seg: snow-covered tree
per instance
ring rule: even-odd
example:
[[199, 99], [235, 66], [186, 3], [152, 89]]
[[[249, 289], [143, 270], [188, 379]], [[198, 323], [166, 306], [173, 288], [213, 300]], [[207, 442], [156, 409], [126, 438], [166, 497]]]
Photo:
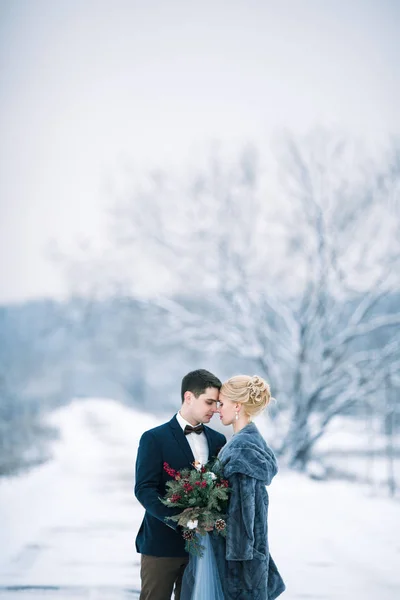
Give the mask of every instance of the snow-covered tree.
[[318, 137], [301, 146], [290, 140], [287, 145], [283, 179], [286, 198], [290, 203], [288, 236], [297, 268], [302, 272], [303, 285], [294, 302], [296, 322], [292, 337], [296, 348], [290, 402], [293, 406], [290, 425], [284, 444], [290, 451], [291, 463], [304, 465], [315, 442], [319, 439], [334, 416], [346, 411], [363, 397], [375, 396], [377, 401], [384, 405], [384, 383], [387, 369], [395, 365], [400, 355], [400, 305], [388, 308], [385, 300], [398, 291], [400, 280], [399, 215], [389, 212], [389, 200], [400, 179], [399, 154], [395, 151], [382, 171], [373, 164], [358, 161], [354, 148], [344, 144], [331, 144], [329, 138]]
[[30, 391], [35, 381], [39, 379], [44, 370], [45, 338], [45, 316], [51, 312], [50, 307], [39, 302], [28, 304], [23, 308], [16, 306], [0, 306], [0, 472], [0, 476], [12, 473], [44, 459], [46, 455], [45, 443], [50, 436], [56, 433], [42, 423], [42, 410], [37, 396]]
[[399, 287], [399, 216], [393, 209], [393, 195], [399, 188], [400, 161], [397, 147], [381, 163], [366, 160], [353, 145], [320, 133], [301, 140], [287, 139], [279, 155], [279, 185], [260, 166], [256, 150], [247, 148], [236, 161], [212, 160], [181, 184], [160, 172], [154, 173], [142, 184], [116, 202], [112, 213], [110, 246], [101, 275], [127, 295], [146, 299], [162, 311], [163, 330], [158, 332], [157, 339], [214, 352], [227, 351], [251, 360], [259, 372], [269, 380], [281, 407], [281, 450], [288, 453], [290, 465], [304, 467], [313, 447], [335, 415], [348, 411], [352, 404], [375, 393], [380, 399], [387, 365], [398, 364], [399, 346], [400, 305], [387, 310], [385, 302]]

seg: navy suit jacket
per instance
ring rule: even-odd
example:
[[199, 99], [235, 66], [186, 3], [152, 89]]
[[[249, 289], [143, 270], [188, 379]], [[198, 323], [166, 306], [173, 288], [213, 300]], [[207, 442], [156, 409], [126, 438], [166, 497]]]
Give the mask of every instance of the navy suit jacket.
[[[183, 430], [174, 415], [169, 422], [144, 432], [140, 440], [136, 463], [135, 495], [146, 510], [145, 515], [136, 539], [136, 548], [139, 553], [147, 555], [165, 557], [182, 557], [187, 556], [184, 546], [185, 542], [174, 521], [166, 520], [166, 517], [179, 513], [182, 509], [168, 507], [162, 504], [158, 497], [163, 497], [166, 491], [166, 482], [172, 479], [162, 468], [165, 461], [175, 470], [191, 467], [195, 459]], [[204, 430], [209, 445], [209, 459], [216, 457], [219, 451], [226, 443], [226, 437], [205, 425]]]

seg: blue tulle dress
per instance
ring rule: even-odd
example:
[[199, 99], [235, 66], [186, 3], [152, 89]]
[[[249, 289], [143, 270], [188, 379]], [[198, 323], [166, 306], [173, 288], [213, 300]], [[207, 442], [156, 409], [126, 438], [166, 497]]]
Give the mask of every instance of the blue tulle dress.
[[181, 591], [181, 600], [224, 600], [224, 596], [220, 579], [219, 573], [213, 548], [210, 537], [213, 534], [208, 534], [204, 536], [198, 535], [199, 541], [205, 549], [202, 557], [190, 555], [189, 562], [184, 572]]

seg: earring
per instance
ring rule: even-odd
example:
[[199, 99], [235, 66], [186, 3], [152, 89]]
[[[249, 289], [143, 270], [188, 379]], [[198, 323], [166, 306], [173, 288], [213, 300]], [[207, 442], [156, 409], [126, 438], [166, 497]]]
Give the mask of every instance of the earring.
[[238, 411], [237, 413], [236, 411], [235, 420], [237, 421], [239, 417]]

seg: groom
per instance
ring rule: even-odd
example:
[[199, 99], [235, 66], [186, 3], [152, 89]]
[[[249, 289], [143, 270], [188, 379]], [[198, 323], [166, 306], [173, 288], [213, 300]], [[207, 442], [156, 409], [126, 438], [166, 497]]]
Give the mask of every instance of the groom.
[[170, 508], [162, 504], [158, 497], [164, 496], [166, 483], [171, 477], [162, 469], [165, 461], [175, 470], [180, 470], [191, 466], [195, 460], [203, 464], [216, 455], [226, 442], [226, 438], [221, 434], [202, 424], [209, 423], [216, 410], [221, 381], [207, 370], [200, 369], [189, 373], [183, 378], [181, 391], [182, 403], [181, 409], [169, 422], [145, 432], [141, 437], [136, 462], [136, 472], [135, 495], [146, 511], [136, 539], [136, 549], [141, 555], [141, 589], [140, 600], [170, 600], [175, 585], [175, 600], [179, 600], [183, 573], [188, 562], [188, 555], [184, 548], [185, 543], [178, 526], [174, 521], [166, 520], [166, 517], [179, 513], [182, 509]]

